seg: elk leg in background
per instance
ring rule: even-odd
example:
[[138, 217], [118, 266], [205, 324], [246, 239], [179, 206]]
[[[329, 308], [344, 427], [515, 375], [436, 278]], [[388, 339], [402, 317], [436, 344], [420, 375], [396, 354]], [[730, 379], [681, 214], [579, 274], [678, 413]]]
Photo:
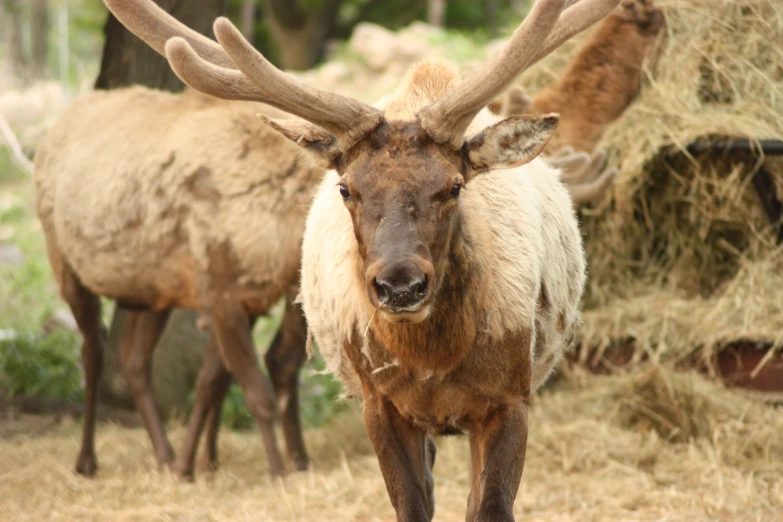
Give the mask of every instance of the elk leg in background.
[[297, 470], [306, 470], [309, 462], [303, 438], [299, 409], [298, 387], [300, 370], [306, 359], [306, 328], [304, 316], [300, 306], [294, 303], [291, 296], [286, 301], [286, 307], [281, 325], [265, 356], [265, 361], [276, 395], [289, 458]]
[[[61, 294], [70, 307], [83, 338], [82, 355], [82, 362], [85, 378], [85, 399], [82, 444], [75, 468], [77, 473], [91, 478], [97, 470], [97, 459], [95, 454], [94, 443], [98, 383], [103, 363], [103, 352], [106, 340], [106, 332], [101, 322], [101, 303], [99, 297], [85, 288], [71, 268], [65, 263], [61, 263]], [[56, 266], [53, 261], [52, 266]]]
[[212, 407], [208, 413], [206, 423], [206, 436], [204, 449], [202, 455], [200, 468], [215, 472], [219, 467], [217, 443], [221, 419], [222, 407], [231, 382], [231, 374], [226, 370], [228, 377], [222, 384], [220, 389], [216, 390], [216, 398]]
[[249, 411], [258, 424], [266, 450], [271, 474], [284, 475], [285, 466], [277, 444], [274, 428], [275, 406], [274, 391], [270, 381], [261, 371], [251, 335], [251, 320], [242, 305], [228, 296], [217, 297], [212, 312], [214, 334], [216, 334], [221, 357], [229, 370], [242, 388], [245, 401]]
[[157, 408], [151, 385], [151, 369], [152, 353], [172, 310], [168, 309], [162, 311], [129, 311], [119, 342], [119, 350], [122, 373], [131, 391], [135, 405], [141, 416], [153, 445], [159, 467], [163, 467], [172, 463], [176, 457], [168, 439]]
[[[216, 335], [212, 333], [206, 348], [204, 361], [199, 374], [196, 386], [196, 400], [190, 416], [187, 437], [177, 461], [175, 468], [181, 478], [187, 480], [194, 480], [194, 460], [200, 437], [206, 422], [211, 432], [213, 428], [212, 423], [216, 423], [214, 427], [215, 433], [208, 433], [207, 444], [214, 443], [214, 454], [210, 456], [210, 461], [214, 461], [216, 469], [217, 455], [216, 442], [220, 408], [231, 380], [231, 375], [226, 369], [221, 360]], [[217, 420], [213, 419], [215, 410], [217, 410]]]

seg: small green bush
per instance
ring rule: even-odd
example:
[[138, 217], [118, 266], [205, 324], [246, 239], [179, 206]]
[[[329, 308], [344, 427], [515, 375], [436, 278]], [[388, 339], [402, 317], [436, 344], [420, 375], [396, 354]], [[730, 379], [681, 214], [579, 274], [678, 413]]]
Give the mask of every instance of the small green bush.
[[32, 396], [71, 401], [83, 401], [83, 395], [81, 384], [81, 372], [78, 359], [78, 352], [79, 341], [78, 334], [68, 331], [56, 331], [46, 336], [19, 334], [0, 339], [0, 379], [2, 391], [10, 396]]

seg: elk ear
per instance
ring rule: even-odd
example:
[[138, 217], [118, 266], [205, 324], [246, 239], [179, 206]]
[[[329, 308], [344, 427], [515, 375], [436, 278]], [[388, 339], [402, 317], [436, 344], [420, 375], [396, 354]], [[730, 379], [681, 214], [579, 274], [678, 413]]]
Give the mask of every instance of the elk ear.
[[321, 127], [301, 119], [271, 119], [259, 114], [264, 122], [301, 147], [310, 152], [312, 157], [316, 159], [319, 166], [330, 169], [336, 168], [342, 156], [342, 152], [338, 145], [336, 137]]
[[468, 172], [473, 175], [493, 169], [502, 169], [518, 167], [533, 160], [543, 149], [554, 133], [559, 122], [559, 117], [556, 113], [543, 116], [515, 116], [504, 120], [486, 129], [466, 142], [464, 146]]

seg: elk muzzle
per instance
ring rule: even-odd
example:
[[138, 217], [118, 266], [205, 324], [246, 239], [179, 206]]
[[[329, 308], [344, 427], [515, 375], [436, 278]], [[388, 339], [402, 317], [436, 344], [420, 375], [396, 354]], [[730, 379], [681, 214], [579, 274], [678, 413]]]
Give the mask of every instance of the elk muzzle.
[[369, 266], [366, 275], [366, 286], [371, 303], [377, 308], [383, 318], [390, 322], [419, 322], [425, 319], [429, 314], [429, 305], [434, 274], [434, 269], [431, 262], [416, 255], [376, 261]]

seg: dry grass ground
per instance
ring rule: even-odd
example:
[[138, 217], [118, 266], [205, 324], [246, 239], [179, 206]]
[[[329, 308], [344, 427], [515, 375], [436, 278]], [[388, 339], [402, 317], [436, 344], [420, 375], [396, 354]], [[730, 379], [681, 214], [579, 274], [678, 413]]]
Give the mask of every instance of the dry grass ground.
[[[537, 398], [532, 412], [528, 459], [515, 508], [520, 521], [780, 521], [783, 515], [783, 411], [695, 377], [653, 369], [627, 376], [601, 377], [573, 375]], [[313, 470], [276, 481], [266, 475], [262, 448], [255, 433], [223, 433], [220, 444], [222, 469], [214, 473], [202, 472], [194, 484], [179, 483], [172, 475], [157, 472], [146, 435], [141, 428], [131, 429], [109, 424], [99, 426], [97, 443], [101, 467], [98, 478], [89, 480], [76, 476], [71, 469], [78, 447], [80, 425], [69, 420], [49, 427], [39, 419], [2, 420], [0, 437], [0, 520], [74, 520], [149, 521], [154, 520], [387, 521], [395, 518], [357, 409], [339, 416], [325, 428], [308, 432], [307, 439], [313, 460]], [[439, 439], [436, 467], [436, 521], [463, 520], [468, 488], [468, 448], [464, 438]], [[182, 441], [184, 428], [174, 428], [174, 443]]]

